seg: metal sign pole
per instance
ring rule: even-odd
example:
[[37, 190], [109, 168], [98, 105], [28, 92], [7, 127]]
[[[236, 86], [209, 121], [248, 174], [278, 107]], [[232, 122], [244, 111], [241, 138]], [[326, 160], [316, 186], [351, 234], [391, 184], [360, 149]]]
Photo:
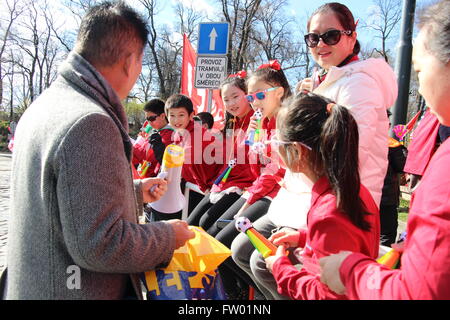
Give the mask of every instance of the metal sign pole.
[[213, 89], [208, 89], [208, 105], [207, 110], [210, 114], [212, 110], [213, 91]]
[[405, 124], [407, 119], [407, 115], [409, 95], [409, 89], [411, 69], [412, 45], [413, 22], [415, 9], [416, 0], [403, 0], [403, 6], [401, 36], [397, 57], [396, 66], [396, 71], [398, 79], [398, 87], [399, 85], [398, 97], [392, 111], [392, 126], [390, 129], [390, 136], [395, 138], [395, 134], [393, 131], [393, 126], [400, 124]]

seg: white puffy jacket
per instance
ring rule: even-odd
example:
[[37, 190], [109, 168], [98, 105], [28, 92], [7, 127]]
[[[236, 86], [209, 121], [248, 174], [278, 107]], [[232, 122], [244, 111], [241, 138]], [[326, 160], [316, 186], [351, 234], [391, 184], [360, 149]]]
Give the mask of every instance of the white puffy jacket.
[[320, 94], [333, 100], [338, 104], [348, 107], [358, 124], [359, 132], [359, 157], [361, 182], [370, 192], [376, 203], [380, 205], [383, 184], [387, 169], [388, 161], [388, 136], [389, 122], [387, 116], [386, 109], [393, 105], [397, 97], [398, 88], [395, 74], [392, 69], [384, 60], [371, 58], [352, 62], [342, 67], [331, 67], [325, 79], [313, 92]]

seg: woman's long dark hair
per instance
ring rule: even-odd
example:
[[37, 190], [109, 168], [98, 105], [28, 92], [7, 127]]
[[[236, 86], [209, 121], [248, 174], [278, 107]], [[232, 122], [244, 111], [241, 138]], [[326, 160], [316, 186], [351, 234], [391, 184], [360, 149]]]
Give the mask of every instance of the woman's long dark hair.
[[333, 103], [330, 99], [311, 93], [301, 93], [287, 102], [286, 110], [279, 115], [283, 118], [278, 121], [284, 125], [279, 128], [280, 137], [284, 140], [291, 142], [300, 142], [311, 148], [308, 158], [309, 165], [318, 176], [326, 175], [337, 198], [337, 205], [338, 209], [348, 215], [353, 224], [359, 228], [366, 231], [370, 230], [371, 226], [363, 217], [369, 214], [359, 196], [360, 189], [359, 160], [358, 156], [359, 148], [359, 139], [357, 123], [347, 108]]

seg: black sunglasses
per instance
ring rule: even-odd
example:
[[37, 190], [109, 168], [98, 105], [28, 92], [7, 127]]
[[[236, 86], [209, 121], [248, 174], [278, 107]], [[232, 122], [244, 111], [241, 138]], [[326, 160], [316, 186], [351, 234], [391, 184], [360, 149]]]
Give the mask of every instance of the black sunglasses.
[[146, 117], [146, 119], [148, 122], [152, 122], [156, 120], [158, 116], [148, 116], [150, 117]]
[[304, 36], [304, 39], [308, 47], [313, 48], [317, 46], [320, 40], [321, 38], [325, 44], [329, 45], [333, 45], [337, 44], [340, 40], [342, 34], [348, 35], [352, 35], [352, 31], [348, 30], [338, 30], [334, 29], [326, 32], [320, 35], [314, 33], [310, 33]]

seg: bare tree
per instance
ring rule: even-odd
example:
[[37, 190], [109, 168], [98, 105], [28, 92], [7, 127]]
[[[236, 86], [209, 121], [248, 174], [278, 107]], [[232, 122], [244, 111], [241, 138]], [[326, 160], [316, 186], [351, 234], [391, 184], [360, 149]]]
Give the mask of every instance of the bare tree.
[[389, 38], [392, 33], [398, 26], [398, 24], [401, 19], [402, 10], [401, 6], [401, 2], [397, 0], [373, 0], [375, 5], [373, 8], [372, 12], [369, 13], [370, 16], [366, 23], [363, 24], [363, 27], [373, 30], [377, 33], [376, 38], [379, 38], [381, 41], [381, 49], [374, 48], [389, 64], [389, 50], [387, 47], [387, 42]]
[[3, 22], [5, 23], [5, 28], [1, 30], [2, 34], [0, 46], [0, 107], [2, 106], [3, 98], [3, 77], [4, 79], [3, 70], [4, 54], [10, 41], [10, 37], [13, 25], [17, 19], [21, 14], [23, 9], [21, 5], [19, 5], [20, 0], [9, 1], [7, 0], [2, 0], [1, 3], [5, 2], [5, 5], [2, 4], [2, 8], [7, 8], [8, 15], [5, 21], [3, 21], [0, 25], [3, 26]]
[[157, 0], [138, 0], [144, 8], [147, 20], [149, 21], [149, 37], [148, 44], [152, 59], [153, 64], [156, 70], [157, 75], [159, 84], [159, 96], [164, 99], [169, 96], [168, 90], [167, 92], [164, 77], [163, 66], [160, 60], [160, 57], [158, 53], [158, 38], [159, 33], [157, 29], [155, 18], [159, 12], [158, 4]]
[[135, 98], [138, 99], [142, 104], [149, 100], [152, 95], [153, 90], [153, 86], [154, 76], [151, 60], [150, 56], [148, 51], [144, 52], [143, 63], [142, 71], [133, 90], [135, 93], [136, 91]]
[[177, 28], [181, 34], [186, 34], [188, 38], [189, 38], [191, 42], [195, 42], [197, 39], [197, 29], [200, 22], [206, 18], [202, 14], [195, 10], [193, 2], [188, 6], [185, 6], [180, 0], [174, 5], [174, 9], [180, 21], [177, 24]]
[[[102, 1], [99, 0], [63, 0], [63, 6], [70, 11], [72, 17], [74, 18], [78, 28], [83, 18], [88, 10], [93, 6]], [[70, 52], [74, 45], [76, 37], [76, 30], [64, 30], [64, 21], [60, 25], [52, 24], [51, 27], [53, 34], [58, 40], [67, 52]], [[50, 13], [50, 20], [55, 21], [53, 14]]]
[[256, 15], [261, 4], [262, 0], [219, 0], [222, 6], [222, 11], [225, 17], [225, 19], [230, 25], [232, 35], [229, 40], [229, 45], [228, 62], [229, 60], [228, 69], [229, 73], [237, 72], [249, 64], [247, 53], [250, 45], [250, 35], [253, 29], [253, 26], [256, 19]]
[[289, 70], [305, 68], [309, 65], [309, 60], [308, 51], [301, 37], [297, 36], [294, 30], [297, 29], [295, 19], [285, 14], [284, 10], [288, 2], [287, 0], [277, 0], [272, 2], [267, 1], [262, 4], [256, 16], [257, 25], [252, 32], [251, 39], [256, 42], [255, 52], [249, 53], [254, 56], [259, 56], [260, 60], [267, 61], [275, 59], [279, 60], [282, 65], [284, 70]]

